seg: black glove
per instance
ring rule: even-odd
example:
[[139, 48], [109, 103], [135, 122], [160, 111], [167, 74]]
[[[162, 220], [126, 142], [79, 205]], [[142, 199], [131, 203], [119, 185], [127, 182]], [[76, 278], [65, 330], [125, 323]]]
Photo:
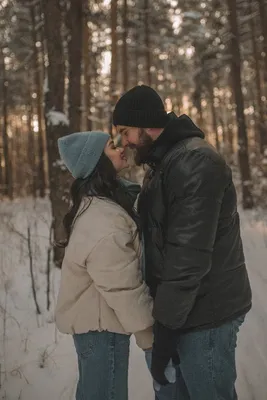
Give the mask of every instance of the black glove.
[[151, 373], [154, 380], [158, 383], [163, 386], [167, 385], [169, 383], [165, 376], [165, 370], [168, 364], [171, 359], [175, 365], [179, 365], [180, 361], [179, 356], [177, 351], [178, 337], [178, 330], [173, 330], [164, 326], [157, 321], [154, 326], [154, 340], [152, 352], [152, 358]]

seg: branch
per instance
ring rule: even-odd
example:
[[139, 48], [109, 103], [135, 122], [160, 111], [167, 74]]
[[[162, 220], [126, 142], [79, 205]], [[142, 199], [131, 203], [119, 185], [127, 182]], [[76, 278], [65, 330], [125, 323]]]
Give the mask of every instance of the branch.
[[31, 241], [31, 235], [30, 228], [28, 225], [27, 232], [27, 242], [28, 246], [29, 258], [30, 264], [29, 262], [31, 281], [32, 289], [34, 301], [36, 307], [36, 311], [38, 315], [42, 314], [38, 303], [37, 298], [35, 283], [33, 271], [33, 259]]

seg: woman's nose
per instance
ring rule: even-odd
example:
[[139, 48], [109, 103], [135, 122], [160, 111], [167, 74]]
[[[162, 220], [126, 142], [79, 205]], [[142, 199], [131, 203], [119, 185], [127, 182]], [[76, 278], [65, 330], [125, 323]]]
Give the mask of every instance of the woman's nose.
[[124, 150], [123, 147], [118, 147], [117, 149], [120, 153], [121, 155], [124, 154]]

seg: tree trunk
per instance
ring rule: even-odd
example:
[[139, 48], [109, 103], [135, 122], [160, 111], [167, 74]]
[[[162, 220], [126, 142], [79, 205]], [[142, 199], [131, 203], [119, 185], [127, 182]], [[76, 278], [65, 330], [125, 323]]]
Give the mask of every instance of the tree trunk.
[[138, 85], [139, 79], [139, 60], [140, 50], [139, 46], [140, 40], [139, 41], [140, 35], [140, 21], [142, 21], [142, 17], [140, 9], [136, 8], [135, 10], [136, 14], [135, 24], [134, 33], [134, 41], [135, 39], [134, 46], [134, 56], [135, 60], [134, 64], [135, 66], [134, 73], [134, 77], [135, 85]]
[[128, 46], [127, 42], [128, 34], [128, 7], [127, 0], [124, 0], [123, 11], [123, 37], [122, 56], [123, 76], [123, 88], [124, 92], [126, 92], [128, 88]]
[[[49, 64], [47, 68], [48, 86], [46, 94], [45, 108], [47, 143], [48, 160], [50, 188], [50, 196], [52, 209], [54, 242], [56, 242], [65, 237], [62, 221], [65, 214], [68, 208], [68, 204], [65, 200], [65, 193], [67, 192], [70, 179], [69, 175], [59, 160], [57, 145], [58, 138], [69, 133], [69, 127], [67, 119], [63, 111], [64, 97], [65, 68], [61, 30], [62, 19], [61, 17], [60, 0], [43, 0], [43, 6], [45, 21], [45, 31], [48, 60]], [[56, 247], [54, 251], [54, 261], [57, 266], [61, 266], [62, 258], [64, 253], [62, 249]]]
[[82, 62], [82, 57], [83, 25], [83, 0], [70, 0], [70, 7], [67, 13], [67, 25], [69, 30], [70, 38], [68, 46], [69, 58], [69, 112], [70, 132], [80, 131], [81, 121], [81, 84]]
[[117, 76], [118, 70], [117, 47], [117, 15], [118, 7], [117, 0], [111, 0], [111, 35], [112, 43], [111, 47], [112, 49], [111, 66], [111, 70], [110, 93], [110, 116], [109, 131], [111, 135], [112, 133], [112, 115], [113, 109], [117, 99]]
[[1, 148], [0, 155], [0, 199], [3, 194], [4, 190], [4, 159], [2, 150]]
[[147, 81], [147, 85], [151, 87], [152, 82], [151, 73], [151, 57], [150, 50], [151, 52], [150, 43], [150, 27], [149, 22], [150, 24], [149, 17], [149, 0], [144, 0], [144, 18], [145, 38], [145, 53], [146, 65]]
[[219, 108], [221, 112], [220, 115], [220, 125], [222, 126], [223, 134], [223, 154], [229, 164], [232, 164], [233, 154], [233, 144], [232, 133], [230, 128], [229, 117], [229, 112], [227, 106], [228, 105], [227, 100], [226, 94], [224, 93], [223, 97], [220, 98], [219, 104]]
[[237, 15], [237, 9], [236, 0], [227, 0], [229, 12], [229, 20], [231, 35], [231, 53], [232, 57], [231, 64], [231, 69], [233, 90], [235, 98], [236, 108], [236, 114], [238, 130], [238, 144], [239, 146], [238, 153], [240, 168], [242, 185], [243, 205], [244, 209], [249, 209], [253, 208], [252, 186], [248, 152], [248, 143], [247, 130], [244, 112], [244, 99], [242, 91], [241, 72], [241, 57], [239, 43], [239, 35]]
[[198, 126], [203, 130], [204, 130], [204, 121], [203, 117], [202, 100], [202, 93], [201, 95], [202, 88], [200, 84], [199, 86], [196, 80], [195, 83], [194, 102], [194, 106], [196, 107], [197, 111], [197, 115], [196, 117]]
[[212, 125], [213, 133], [215, 136], [216, 147], [217, 151], [220, 151], [220, 145], [218, 133], [218, 127], [216, 110], [215, 105], [214, 91], [212, 83], [208, 77], [208, 89], [210, 101], [210, 106], [212, 121]]
[[263, 50], [265, 55], [264, 56], [264, 62], [265, 66], [264, 71], [264, 79], [267, 84], [267, 26], [266, 9], [265, 0], [258, 0], [257, 3], [258, 3], [259, 11], [261, 26], [262, 33], [263, 37]]
[[36, 169], [36, 151], [35, 136], [32, 127], [33, 114], [34, 114], [33, 110], [32, 87], [32, 77], [30, 69], [28, 72], [28, 85], [29, 89], [28, 94], [27, 121], [28, 141], [28, 147], [27, 152], [28, 150], [29, 173], [29, 184], [30, 194], [35, 198], [37, 194]]
[[[265, 120], [264, 105], [262, 99], [262, 90], [261, 83], [260, 68], [259, 55], [256, 38], [256, 28], [255, 19], [251, 17], [250, 23], [251, 37], [253, 54], [253, 58], [255, 70], [255, 78], [256, 100], [257, 104], [258, 130], [259, 143], [260, 147], [260, 151], [263, 155], [265, 149], [267, 145], [267, 133], [265, 124]], [[253, 15], [253, 11], [254, 0], [250, 0], [248, 11], [249, 15]], [[267, 59], [267, 53], [266, 55], [266, 61]]]
[[39, 3], [37, 6], [37, 11], [39, 19], [37, 20], [41, 23], [41, 27], [38, 32], [38, 39], [40, 42], [39, 55], [40, 59], [39, 64], [41, 66], [40, 71], [40, 80], [41, 86], [40, 86], [42, 102], [41, 104], [42, 108], [42, 127], [43, 135], [44, 151], [45, 157], [44, 156], [45, 179], [45, 186], [47, 189], [49, 185], [48, 168], [48, 158], [47, 151], [46, 134], [45, 123], [44, 108], [43, 106], [45, 101], [47, 77], [47, 74], [45, 66], [45, 59], [47, 52], [46, 50], [45, 33], [44, 14], [42, 1], [39, 1]]
[[32, 33], [33, 57], [34, 88], [37, 96], [36, 100], [37, 104], [38, 128], [38, 154], [37, 181], [37, 185], [39, 192], [39, 196], [43, 198], [45, 195], [45, 184], [46, 180], [45, 175], [45, 162], [44, 141], [43, 126], [42, 128], [43, 118], [43, 99], [42, 80], [41, 76], [42, 76], [41, 66], [39, 60], [39, 52], [36, 46], [37, 41], [36, 24], [35, 6], [33, 3], [30, 7], [30, 12]]
[[6, 68], [4, 54], [2, 49], [1, 51], [1, 62], [2, 84], [2, 102], [3, 126], [2, 130], [3, 134], [3, 141], [4, 163], [4, 195], [8, 196], [11, 199], [13, 199], [13, 183], [12, 164], [10, 147], [11, 143], [9, 142], [8, 133], [8, 81], [6, 77]]
[[92, 96], [91, 91], [92, 71], [91, 64], [93, 61], [91, 50], [91, 32], [88, 26], [88, 2], [89, 1], [85, 0], [84, 12], [83, 21], [83, 67], [83, 71], [85, 84], [84, 97], [84, 104], [86, 125], [86, 129], [91, 132], [92, 128], [92, 121], [90, 117], [91, 99]]
[[12, 131], [13, 135], [13, 153], [12, 157], [13, 163], [13, 170], [14, 192], [14, 198], [21, 197], [25, 196], [27, 194], [26, 189], [25, 182], [23, 174], [24, 174], [24, 169], [20, 168], [23, 164], [22, 149], [23, 151], [23, 136], [21, 135], [21, 131], [17, 125], [18, 124], [14, 124], [13, 127]]

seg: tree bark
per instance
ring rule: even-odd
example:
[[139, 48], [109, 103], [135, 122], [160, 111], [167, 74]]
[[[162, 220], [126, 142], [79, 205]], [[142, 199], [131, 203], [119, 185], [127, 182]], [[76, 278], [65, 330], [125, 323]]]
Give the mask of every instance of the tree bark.
[[227, 0], [229, 15], [229, 21], [231, 36], [231, 53], [232, 57], [231, 62], [231, 67], [232, 83], [236, 106], [236, 113], [238, 132], [238, 146], [239, 144], [238, 154], [240, 167], [242, 188], [243, 204], [244, 209], [249, 209], [253, 208], [252, 186], [248, 152], [248, 143], [247, 130], [244, 112], [244, 99], [242, 90], [241, 71], [241, 60], [239, 34], [237, 15], [237, 7], [236, 0]]
[[[65, 64], [61, 31], [62, 18], [60, 4], [60, 0], [43, 0], [43, 6], [45, 21], [45, 31], [48, 60], [49, 64], [47, 68], [48, 86], [46, 94], [45, 108], [47, 143], [48, 163], [50, 190], [50, 196], [52, 209], [53, 225], [53, 236], [55, 242], [63, 239], [65, 235], [62, 223], [63, 218], [68, 209], [68, 205], [65, 199], [65, 194], [68, 190], [70, 180], [70, 176], [60, 162], [57, 146], [57, 141], [60, 137], [69, 133], [69, 127], [68, 122], [64, 113], [64, 96], [65, 74]], [[64, 251], [60, 248], [56, 247], [54, 250], [54, 263], [60, 268]]]
[[37, 96], [36, 101], [37, 105], [38, 127], [38, 165], [37, 170], [38, 172], [37, 185], [39, 192], [40, 197], [44, 198], [45, 194], [45, 186], [46, 181], [45, 172], [45, 159], [44, 144], [43, 121], [43, 98], [42, 81], [41, 74], [42, 76], [41, 66], [39, 60], [39, 52], [36, 46], [37, 41], [36, 22], [36, 18], [35, 5], [31, 3], [30, 8], [31, 25], [32, 33], [33, 62], [34, 82], [34, 90]]
[[147, 84], [149, 86], [151, 86], [152, 82], [151, 71], [151, 57], [150, 50], [151, 52], [150, 45], [150, 34], [149, 7], [149, 0], [144, 0], [144, 19], [145, 39], [145, 54], [146, 64]]
[[69, 114], [70, 130], [71, 132], [80, 131], [81, 121], [81, 84], [82, 62], [82, 57], [83, 25], [83, 0], [70, 0], [70, 7], [67, 13], [67, 25], [69, 30], [70, 38], [68, 46], [69, 58]]
[[127, 42], [128, 32], [128, 5], [127, 0], [124, 0], [123, 11], [123, 37], [122, 56], [123, 76], [123, 88], [124, 92], [127, 91], [128, 87], [128, 46]]

